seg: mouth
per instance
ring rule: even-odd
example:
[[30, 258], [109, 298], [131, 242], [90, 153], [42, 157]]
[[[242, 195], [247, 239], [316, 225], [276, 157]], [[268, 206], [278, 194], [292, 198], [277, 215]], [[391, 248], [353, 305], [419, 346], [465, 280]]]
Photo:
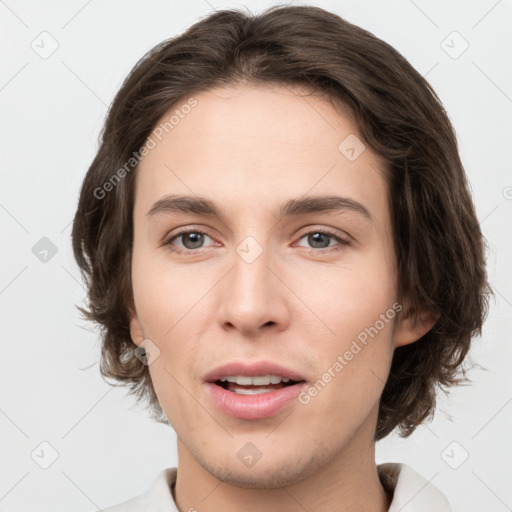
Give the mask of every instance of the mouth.
[[296, 402], [299, 395], [307, 386], [306, 379], [297, 372], [278, 364], [265, 361], [250, 363], [239, 361], [233, 361], [215, 369], [205, 376], [203, 380], [212, 403], [224, 414], [244, 420], [258, 420], [273, 417], [291, 406]]

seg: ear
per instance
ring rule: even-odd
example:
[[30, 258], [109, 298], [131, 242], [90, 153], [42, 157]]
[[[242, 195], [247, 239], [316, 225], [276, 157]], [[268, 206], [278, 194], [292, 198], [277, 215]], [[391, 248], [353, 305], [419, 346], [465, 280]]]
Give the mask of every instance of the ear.
[[130, 332], [132, 340], [136, 346], [140, 346], [145, 338], [144, 333], [143, 335], [142, 327], [139, 320], [136, 312], [134, 306], [129, 307], [130, 328]]
[[396, 325], [394, 338], [395, 340], [395, 348], [413, 343], [430, 331], [440, 317], [440, 313], [436, 313], [426, 310], [417, 311], [414, 309], [409, 309]]

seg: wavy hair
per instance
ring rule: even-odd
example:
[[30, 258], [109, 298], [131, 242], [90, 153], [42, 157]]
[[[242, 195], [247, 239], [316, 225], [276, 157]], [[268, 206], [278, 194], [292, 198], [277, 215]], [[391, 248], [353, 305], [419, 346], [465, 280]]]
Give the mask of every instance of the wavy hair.
[[[307, 86], [347, 109], [356, 121], [361, 138], [386, 162], [394, 247], [397, 260], [399, 300], [415, 306], [399, 313], [397, 320], [425, 308], [441, 315], [432, 329], [416, 342], [395, 349], [390, 372], [381, 397], [375, 440], [379, 440], [397, 428], [404, 438], [434, 413], [437, 387], [445, 388], [468, 380], [463, 364], [474, 336], [481, 333], [491, 293], [485, 270], [485, 240], [482, 235], [458, 149], [455, 132], [436, 92], [399, 52], [369, 32], [321, 8], [309, 6], [275, 6], [255, 16], [239, 10], [223, 10], [204, 17], [181, 34], [156, 46], [137, 62], [111, 103], [100, 137], [100, 147], [83, 181], [72, 230], [73, 251], [87, 286], [86, 308], [79, 308], [84, 317], [100, 325], [102, 342], [100, 368], [102, 376], [124, 383], [138, 400], [146, 399], [156, 420], [168, 424], [159, 403], [146, 365], [136, 357], [129, 329], [129, 310], [134, 306], [131, 282], [132, 220], [138, 154], [160, 119], [175, 106], [201, 91], [241, 82]], [[112, 186], [105, 192], [109, 179]]]

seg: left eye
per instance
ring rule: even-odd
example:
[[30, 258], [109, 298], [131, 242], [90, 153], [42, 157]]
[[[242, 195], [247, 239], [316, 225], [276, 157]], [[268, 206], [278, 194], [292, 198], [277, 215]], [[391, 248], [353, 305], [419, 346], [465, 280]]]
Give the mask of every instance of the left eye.
[[[212, 239], [211, 237], [204, 232], [199, 230], [194, 230], [190, 231], [182, 231], [174, 235], [163, 243], [170, 247], [172, 251], [179, 253], [200, 249], [206, 237]], [[312, 249], [323, 249], [331, 247], [337, 243], [330, 245], [330, 241], [336, 241], [341, 247], [335, 250], [341, 249], [342, 247], [350, 244], [349, 240], [335, 235], [329, 232], [321, 231], [316, 230], [305, 234], [298, 240], [301, 240], [307, 238], [308, 243], [313, 245]], [[176, 240], [181, 240], [183, 245], [182, 247], [174, 248], [172, 243]]]
[[[349, 241], [340, 237], [336, 236], [332, 233], [321, 231], [313, 231], [301, 237], [300, 240], [307, 238], [308, 243], [312, 244], [314, 248], [319, 249], [328, 248], [330, 245], [329, 241], [333, 241], [337, 242], [342, 245], [348, 245]], [[327, 245], [323, 244], [327, 238]]]

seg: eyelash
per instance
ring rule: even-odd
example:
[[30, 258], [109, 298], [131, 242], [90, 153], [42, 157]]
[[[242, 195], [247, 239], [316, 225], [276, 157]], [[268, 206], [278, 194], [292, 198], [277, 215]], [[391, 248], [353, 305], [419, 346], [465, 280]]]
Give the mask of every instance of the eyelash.
[[[334, 249], [330, 248], [322, 248], [320, 249], [310, 248], [305, 251], [309, 254], [314, 253], [328, 253], [343, 250], [344, 247], [351, 245], [350, 239], [341, 237], [326, 229], [317, 229], [305, 233], [298, 239], [300, 240], [309, 235], [314, 234], [321, 234], [334, 239], [340, 244], [340, 247]], [[178, 254], [195, 254], [203, 248], [191, 249], [177, 249], [171, 246], [173, 241], [184, 235], [195, 233], [205, 235], [213, 239], [208, 233], [200, 229], [187, 229], [174, 234], [164, 240], [163, 245], [168, 247], [171, 252]]]

